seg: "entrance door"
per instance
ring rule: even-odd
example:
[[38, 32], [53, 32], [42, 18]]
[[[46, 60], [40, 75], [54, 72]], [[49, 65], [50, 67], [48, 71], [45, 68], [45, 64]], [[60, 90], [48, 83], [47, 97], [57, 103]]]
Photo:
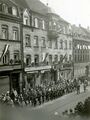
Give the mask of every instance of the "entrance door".
[[19, 93], [20, 93], [20, 89], [19, 82], [20, 74], [18, 73], [13, 73], [12, 76], [12, 88], [18, 92]]

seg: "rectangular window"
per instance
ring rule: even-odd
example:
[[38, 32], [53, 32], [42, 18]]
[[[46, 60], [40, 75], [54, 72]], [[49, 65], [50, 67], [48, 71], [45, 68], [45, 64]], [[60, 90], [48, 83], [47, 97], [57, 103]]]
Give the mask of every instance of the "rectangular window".
[[45, 22], [46, 21], [42, 20], [42, 28], [44, 31], [45, 27]]
[[73, 42], [69, 41], [69, 48], [71, 51], [72, 47], [72, 43]]
[[67, 50], [67, 40], [65, 40], [65, 50]]
[[42, 37], [42, 47], [46, 47], [45, 37]]
[[18, 63], [19, 61], [19, 51], [17, 50], [15, 51], [14, 52], [14, 63]]
[[63, 49], [63, 40], [61, 38], [60, 43], [60, 49]]
[[72, 61], [72, 55], [69, 55], [69, 61]]
[[39, 55], [35, 55], [34, 58], [34, 62], [37, 67], [39, 64]]
[[8, 26], [6, 25], [2, 25], [2, 39], [8, 39]]
[[2, 10], [4, 13], [8, 13], [8, 8], [6, 4], [3, 4], [2, 6]]
[[58, 42], [56, 38], [55, 43], [55, 49], [58, 49]]
[[49, 55], [49, 62], [51, 65], [52, 61], [52, 55]]
[[38, 18], [35, 18], [34, 21], [34, 27], [38, 28], [39, 27]]
[[38, 47], [39, 43], [38, 45], [38, 36], [34, 36], [34, 46]]
[[60, 55], [60, 61], [61, 63], [63, 59], [63, 55]]
[[54, 62], [57, 63], [58, 61], [58, 55], [55, 55]]
[[48, 41], [49, 47], [50, 48], [52, 48], [52, 40], [50, 40]]
[[24, 16], [24, 25], [28, 25], [28, 17], [26, 16]]
[[25, 43], [26, 47], [30, 47], [31, 46], [31, 42], [30, 35], [26, 34], [25, 37]]
[[13, 40], [18, 40], [19, 36], [18, 38], [18, 28], [13, 28]]
[[3, 57], [3, 64], [9, 64], [10, 54], [9, 56], [9, 51], [7, 51], [7, 52]]
[[31, 65], [31, 55], [27, 55], [26, 58], [26, 64], [27, 66]]

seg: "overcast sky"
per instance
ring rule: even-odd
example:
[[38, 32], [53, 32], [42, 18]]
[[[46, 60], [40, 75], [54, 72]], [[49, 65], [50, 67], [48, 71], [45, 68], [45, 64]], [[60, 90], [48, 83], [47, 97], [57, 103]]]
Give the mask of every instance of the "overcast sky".
[[48, 1], [49, 6], [53, 8], [55, 11], [57, 13], [63, 18], [72, 24], [76, 24], [77, 25], [81, 24], [83, 27], [87, 27], [88, 25], [90, 28], [90, 0], [42, 0], [40, 0], [46, 4], [47, 2]]

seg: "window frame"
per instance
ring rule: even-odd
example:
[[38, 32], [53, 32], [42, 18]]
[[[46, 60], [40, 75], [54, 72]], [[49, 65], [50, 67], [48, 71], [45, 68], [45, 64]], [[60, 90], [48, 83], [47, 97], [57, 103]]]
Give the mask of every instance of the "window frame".
[[[19, 31], [18, 27], [13, 27], [13, 40], [20, 40], [19, 39]], [[15, 35], [15, 33], [16, 33], [16, 34]], [[15, 38], [16, 39], [14, 39], [14, 38]]]
[[[31, 55], [30, 54], [26, 55], [26, 66], [30, 66], [31, 65]], [[28, 59], [28, 62], [27, 62]], [[28, 64], [27, 64], [28, 63]]]
[[35, 28], [39, 28], [39, 20], [36, 16], [34, 19], [34, 26]]
[[[2, 31], [2, 39], [8, 39], [9, 36], [8, 34], [8, 26], [7, 25], [3, 25], [1, 26], [1, 31]], [[5, 38], [3, 38], [3, 33], [5, 33], [4, 36]], [[3, 30], [6, 30], [3, 32]], [[5, 32], [6, 32], [6, 33]]]
[[34, 47], [39, 47], [39, 43], [38, 36], [35, 35], [34, 38]]
[[61, 38], [60, 43], [60, 49], [63, 49], [63, 40]]
[[46, 45], [46, 41], [45, 37], [42, 37], [42, 47], [44, 47], [45, 49]]
[[[12, 8], [12, 15], [17, 16], [17, 9], [14, 5]], [[13, 11], [14, 10], [16, 11]], [[14, 12], [15, 12], [15, 13], [14, 14]]]
[[[25, 47], [31, 47], [31, 36], [29, 34], [25, 34], [25, 40]], [[27, 43], [26, 45], [27, 41], [26, 40], [28, 40], [28, 45]], [[30, 38], [28, 39], [26, 39], [26, 38]]]

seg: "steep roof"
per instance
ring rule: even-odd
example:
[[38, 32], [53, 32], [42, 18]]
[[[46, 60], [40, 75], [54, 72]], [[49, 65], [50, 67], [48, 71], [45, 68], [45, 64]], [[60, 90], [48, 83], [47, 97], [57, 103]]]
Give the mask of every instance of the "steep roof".
[[47, 10], [48, 10], [46, 5], [45, 5], [39, 0], [9, 0], [15, 3], [21, 7], [22, 8], [26, 8], [30, 9], [35, 12], [42, 14], [46, 14]]
[[[8, 3], [8, 1], [10, 5], [11, 3], [18, 6], [23, 9], [27, 9], [26, 8], [38, 13], [43, 14], [41, 15], [46, 15], [48, 13], [59, 16], [60, 21], [62, 21], [66, 23], [69, 23], [67, 21], [62, 18], [56, 13], [55, 12], [53, 9], [47, 6], [39, 0], [0, 0], [1, 1], [3, 1], [4, 3], [4, 1]], [[10, 1], [11, 1], [11, 2], [10, 3]]]
[[90, 30], [87, 29], [83, 27], [80, 28], [85, 32], [85, 33], [89, 38], [90, 36]]

